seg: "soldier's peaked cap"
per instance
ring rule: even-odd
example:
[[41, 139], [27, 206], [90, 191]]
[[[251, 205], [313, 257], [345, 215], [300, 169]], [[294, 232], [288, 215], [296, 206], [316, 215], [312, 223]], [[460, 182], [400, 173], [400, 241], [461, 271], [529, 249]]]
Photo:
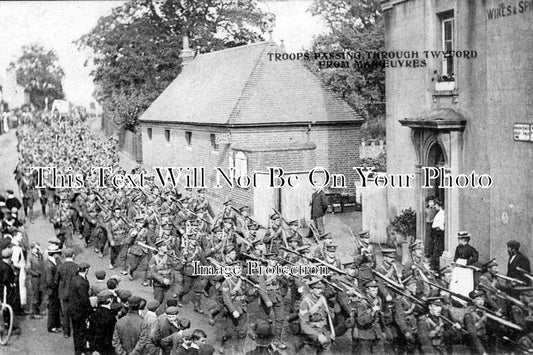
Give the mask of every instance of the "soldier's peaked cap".
[[360, 236], [364, 236], [369, 235], [370, 231], [368, 230], [362, 230], [357, 234]]
[[228, 205], [232, 203], [232, 200], [228, 198], [228, 199], [225, 200], [223, 204], [224, 205]]
[[374, 280], [367, 280], [364, 284], [364, 285], [366, 288], [373, 287], [378, 287], [378, 283]]
[[394, 257], [396, 254], [396, 249], [390, 248], [383, 248], [382, 251], [383, 256], [385, 256]]
[[425, 300], [429, 303], [428, 304], [440, 305], [441, 307], [443, 304], [443, 298], [441, 297], [429, 297]]
[[498, 263], [494, 260], [492, 260], [488, 263], [487, 263], [486, 267], [489, 268], [496, 266], [498, 266]]
[[270, 219], [273, 220], [281, 219], [280, 218], [280, 216], [276, 213], [272, 213], [274, 214], [270, 215]]
[[324, 284], [322, 280], [318, 278], [315, 278], [308, 282], [307, 281], [307, 285], [312, 288], [324, 288]]

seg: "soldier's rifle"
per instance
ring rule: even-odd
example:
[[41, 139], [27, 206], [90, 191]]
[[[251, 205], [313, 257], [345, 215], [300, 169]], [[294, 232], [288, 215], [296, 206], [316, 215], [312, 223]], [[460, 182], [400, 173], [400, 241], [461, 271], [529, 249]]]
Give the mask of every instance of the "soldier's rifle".
[[533, 354], [533, 349], [527, 348], [526, 346], [515, 341], [506, 336], [503, 336], [502, 339], [503, 339], [514, 345], [514, 346], [518, 348], [522, 354]]
[[202, 217], [201, 217], [196, 213], [184, 206], [182, 202], [179, 201], [179, 200], [172, 196], [170, 196], [171, 201], [175, 202], [178, 206], [180, 208], [186, 211], [197, 218], [209, 224], [211, 224], [211, 221], [208, 220]]
[[[278, 214], [282, 222], [286, 224], [287, 226], [291, 226], [289, 224], [277, 209], [273, 208], [272, 208], [275, 213]], [[284, 232], [282, 229], [282, 234], [281, 232], [282, 238], [286, 248], [289, 248], [288, 243], [283, 232]]]
[[530, 310], [528, 309], [532, 306], [529, 306], [517, 299], [509, 295], [502, 291], [490, 286], [483, 284], [479, 283], [479, 288], [483, 289], [493, 294], [497, 297], [499, 298], [510, 302], [525, 310]]
[[263, 229], [269, 229], [262, 225], [250, 216], [243, 216], [241, 212], [236, 208], [233, 206], [231, 206], [232, 209], [242, 217], [245, 219], [247, 218], [252, 221], [252, 222], [258, 226]]
[[361, 249], [364, 249], [365, 247], [363, 243], [360, 239], [360, 238], [355, 235], [351, 229], [350, 227], [349, 230], [351, 234], [355, 241], [357, 247]]
[[483, 306], [480, 306], [475, 303], [473, 299], [460, 294], [454, 292], [439, 285], [429, 282], [427, 283], [433, 287], [448, 293], [453, 296], [474, 306], [485, 314], [488, 318], [493, 320], [513, 329], [521, 331], [524, 329], [518, 325], [511, 322], [505, 319], [497, 314], [493, 311]]
[[[127, 227], [133, 228], [135, 225], [129, 221], [121, 214], [120, 213], [119, 218], [122, 220], [129, 226]], [[104, 206], [99, 202], [101, 201], [95, 200], [96, 205], [101, 209], [106, 211], [108, 212], [112, 212], [111, 209]]]
[[[246, 277], [242, 275], [238, 275], [239, 279], [243, 280], [244, 281], [252, 286], [257, 289], [266, 293], [267, 292], [263, 290], [260, 285], [257, 284]], [[228, 268], [228, 266], [210, 257], [205, 258], [210, 262], [217, 267], [221, 269], [226, 268]]]
[[[405, 297], [412, 302], [423, 309], [423, 310], [427, 310], [428, 306], [428, 304], [420, 300], [415, 297], [404, 292], [391, 285], [387, 285], [389, 288], [398, 294]], [[468, 334], [468, 333], [465, 329], [461, 327], [459, 323], [452, 320], [441, 314], [438, 316], [445, 322], [453, 326], [454, 326], [464, 334]], [[459, 325], [459, 328], [456, 327], [456, 325]]]
[[405, 290], [405, 287], [401, 284], [389, 279], [389, 278], [376, 270], [372, 270], [372, 273], [384, 281], [388, 284], [391, 285], [400, 290]]
[[530, 280], [533, 281], [533, 274], [532, 274], [524, 269], [520, 267], [517, 267], [516, 270], [520, 272]]
[[[499, 273], [497, 273], [493, 275], [504, 280], [525, 286], [527, 284], [521, 280], [520, 280], [503, 275]], [[464, 265], [456, 263], [452, 263], [452, 265], [456, 266], [473, 270], [478, 272], [482, 272], [482, 268], [477, 267], [473, 265]]]
[[[135, 243], [142, 247], [155, 252], [158, 253], [159, 251], [159, 249], [148, 245], [142, 242], [138, 241], [135, 242]], [[171, 258], [176, 261], [181, 262], [183, 262], [184, 261], [180, 258], [172, 254], [166, 252], [165, 255]]]
[[322, 260], [314, 257], [307, 257], [299, 253], [288, 248], [282, 247], [282, 246], [279, 248], [285, 251], [299, 256], [307, 260], [317, 262], [322, 265], [323, 265], [336, 272], [340, 274], [348, 276], [354, 278], [355, 278], [359, 279], [355, 276], [348, 275], [346, 272], [334, 266], [329, 264]]

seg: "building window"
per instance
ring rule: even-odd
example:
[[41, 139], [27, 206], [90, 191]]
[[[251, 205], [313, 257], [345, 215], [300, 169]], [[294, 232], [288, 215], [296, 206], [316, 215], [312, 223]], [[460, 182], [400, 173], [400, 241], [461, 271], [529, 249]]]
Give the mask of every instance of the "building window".
[[216, 139], [216, 135], [214, 134], [210, 134], [210, 138], [213, 152], [214, 151], [219, 151], [219, 144], [217, 144]]
[[147, 135], [150, 141], [151, 139], [152, 141], [152, 128], [147, 128]]
[[191, 144], [192, 136], [192, 132], [188, 131], [186, 131], [185, 134], [186, 142], [188, 147], [189, 146], [190, 148]]
[[235, 155], [234, 160], [235, 174], [234, 178], [239, 178], [240, 176], [247, 175], [247, 160], [246, 155], [242, 152], [238, 151]]
[[170, 130], [166, 129], [168, 130], [165, 130], [165, 138], [167, 142], [170, 142]]
[[454, 20], [453, 13], [448, 13], [441, 17], [441, 35], [442, 49], [445, 53], [442, 64], [442, 76], [445, 81], [454, 81], [455, 72], [454, 63], [454, 58], [451, 54], [447, 54], [454, 50]]

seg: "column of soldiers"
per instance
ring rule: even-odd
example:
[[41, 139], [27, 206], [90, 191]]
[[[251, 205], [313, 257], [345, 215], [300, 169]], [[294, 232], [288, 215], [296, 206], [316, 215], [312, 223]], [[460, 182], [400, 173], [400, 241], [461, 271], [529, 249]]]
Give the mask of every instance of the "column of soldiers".
[[[210, 324], [221, 328], [223, 350], [242, 352], [248, 332], [258, 326], [250, 320], [250, 310], [255, 307], [271, 326], [272, 341], [267, 344], [270, 351], [285, 351], [290, 336], [296, 335], [295, 351], [305, 353], [330, 353], [335, 351], [335, 340], [343, 335], [351, 339], [353, 353], [369, 354], [396, 353], [448, 354], [466, 347], [474, 354], [510, 352], [521, 353], [532, 351], [533, 289], [528, 286], [533, 276], [524, 268], [520, 278], [502, 278], [494, 261], [474, 266], [478, 257], [471, 246], [458, 248], [459, 257], [472, 261], [465, 266], [479, 269], [482, 274], [474, 290], [467, 296], [449, 292], [451, 267], [433, 271], [420, 243], [412, 244], [410, 260], [404, 265], [397, 264], [396, 250], [372, 245], [369, 231], [362, 231], [353, 237], [357, 245], [349, 260], [339, 261], [331, 233], [322, 234], [316, 229], [308, 237], [300, 234], [299, 221], [287, 221], [280, 212], [273, 210], [267, 227], [252, 219], [247, 206], [236, 208], [231, 200], [226, 200], [222, 211], [216, 215], [203, 189], [195, 190], [157, 187], [152, 181], [149, 188], [124, 190], [109, 188], [54, 189], [50, 187], [39, 190], [43, 212], [48, 214], [63, 248], [79, 237], [102, 258], [109, 251], [109, 269], [118, 269], [131, 280], [139, 277], [142, 285], [153, 288], [153, 296], [159, 306], [157, 313], [163, 313], [169, 303], [181, 308], [189, 295], [192, 299], [194, 312], [207, 314]], [[124, 172], [118, 164], [115, 139], [103, 142], [86, 131], [80, 122], [53, 120], [34, 121], [18, 130], [21, 159], [16, 172], [27, 178], [29, 166], [52, 166], [86, 174], [89, 181], [96, 181], [97, 176], [90, 174], [90, 166], [110, 166], [114, 173]], [[293, 277], [248, 273], [249, 260], [266, 267], [295, 266], [326, 268], [327, 275], [297, 275]], [[232, 267], [235, 272], [227, 275], [199, 275], [194, 272], [199, 266]], [[30, 173], [24, 184], [38, 177]], [[206, 299], [210, 300], [208, 310], [202, 304]], [[460, 238], [470, 237], [462, 232]]]

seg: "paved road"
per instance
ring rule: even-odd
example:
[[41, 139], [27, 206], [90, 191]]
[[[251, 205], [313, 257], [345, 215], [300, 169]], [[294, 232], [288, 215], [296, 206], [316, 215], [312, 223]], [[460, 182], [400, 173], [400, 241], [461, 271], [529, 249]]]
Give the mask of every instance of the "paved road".
[[[49, 334], [46, 329], [46, 318], [37, 321], [26, 317], [21, 323], [21, 335], [12, 337], [9, 346], [0, 348], [0, 354], [10, 355], [33, 354], [55, 354], [60, 355], [73, 353], [73, 343], [72, 338], [65, 339], [61, 334]], [[16, 140], [14, 131], [0, 136], [0, 160], [2, 164], [0, 171], [0, 192], [4, 194], [6, 189], [17, 189], [12, 173], [17, 163]], [[353, 242], [349, 238], [348, 227], [356, 230], [360, 230], [360, 213], [352, 212], [326, 216], [326, 225], [328, 230], [338, 231], [337, 243], [348, 248], [340, 248], [339, 252], [345, 255], [352, 249]], [[89, 281], [94, 282], [94, 272], [101, 269], [106, 271], [108, 277], [120, 271], [108, 269], [109, 258], [106, 254], [102, 260], [90, 247], [86, 249], [76, 237], [74, 241], [74, 247], [77, 253], [76, 262], [85, 261], [90, 264]], [[27, 224], [27, 228], [30, 242], [37, 241], [45, 248], [48, 239], [54, 236], [54, 231], [51, 224], [40, 213], [40, 206], [38, 202], [35, 207], [36, 218], [33, 224]], [[193, 313], [191, 301], [185, 298], [186, 303], [180, 311], [180, 315], [191, 319], [191, 329], [200, 328], [206, 332], [211, 343], [217, 346], [221, 335], [215, 331], [219, 328], [209, 326], [207, 322], [207, 316]], [[121, 276], [120, 288], [129, 289], [132, 293], [148, 300], [152, 300], [152, 292], [151, 288], [141, 286], [138, 280], [130, 281]], [[349, 341], [346, 336], [337, 339], [335, 347], [336, 353], [349, 353]], [[257, 308], [257, 304], [252, 304], [249, 314], [250, 323], [264, 316]], [[286, 334], [286, 341], [289, 346], [287, 353], [295, 353], [290, 345], [294, 343], [296, 339]], [[254, 341], [247, 337], [245, 348], [249, 349], [254, 347]], [[209, 300], [203, 299], [203, 309], [207, 310], [209, 306]], [[125, 166], [132, 163], [124, 161]], [[45, 306], [42, 311], [46, 312]]]

